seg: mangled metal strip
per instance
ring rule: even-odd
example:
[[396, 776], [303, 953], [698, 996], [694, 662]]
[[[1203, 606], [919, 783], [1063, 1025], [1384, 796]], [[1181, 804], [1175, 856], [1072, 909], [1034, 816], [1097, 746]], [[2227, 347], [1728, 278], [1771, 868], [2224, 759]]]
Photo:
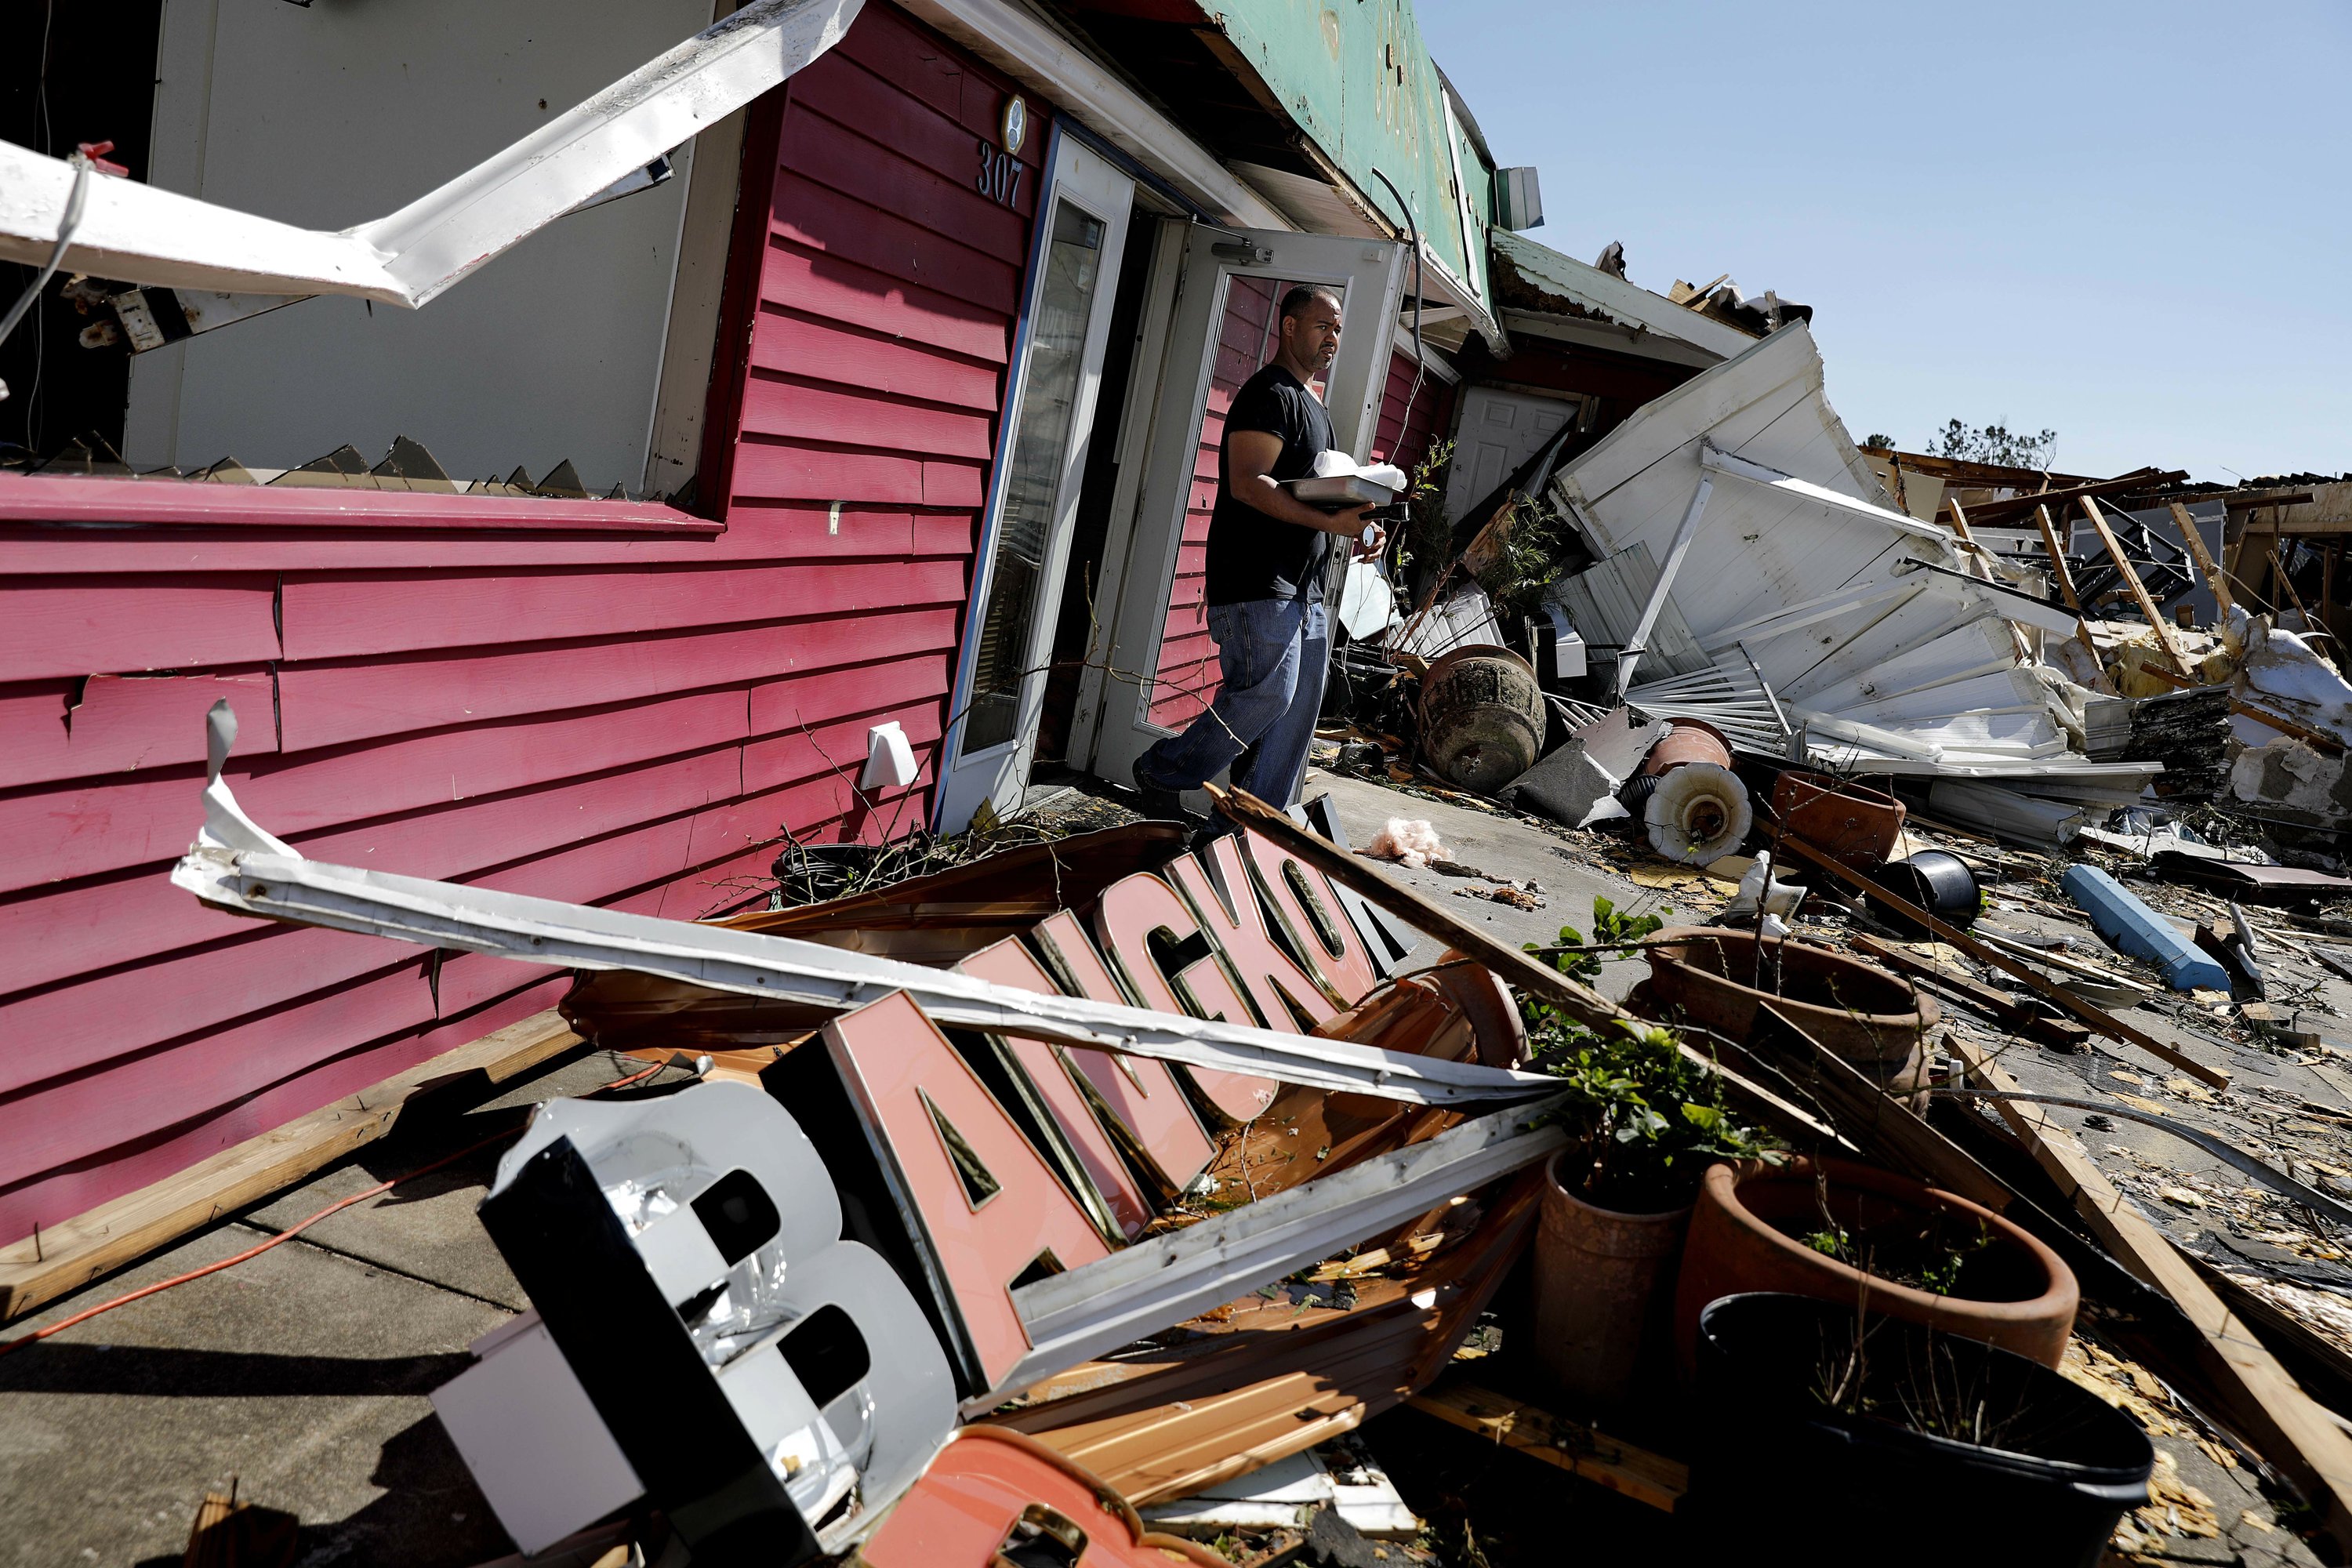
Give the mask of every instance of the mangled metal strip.
[[[864, 0], [755, 0], [394, 214], [338, 233], [301, 228], [123, 179], [93, 180], [64, 261], [72, 270], [128, 282], [238, 294], [347, 294], [410, 308], [420, 306], [503, 250], [653, 162], [791, 76], [839, 42], [859, 13]], [[0, 259], [40, 263], [54, 247], [75, 172], [66, 162], [0, 142]]]
[[995, 984], [974, 977], [782, 937], [625, 913], [476, 888], [331, 865], [304, 858], [247, 818], [218, 771], [234, 736], [234, 717], [221, 702], [210, 717], [212, 773], [204, 792], [205, 824], [198, 841], [173, 868], [172, 879], [205, 902], [233, 912], [576, 968], [632, 970], [742, 994], [783, 998], [845, 1013], [903, 990], [940, 1025], [1154, 1057], [1207, 1069], [1265, 1075], [1289, 1083], [1433, 1105], [1523, 1100], [1557, 1090], [1557, 1080], [1544, 1075], [1450, 1061], [1323, 1038]]
[[1557, 1101], [1491, 1113], [1430, 1140], [1261, 1199], [1157, 1240], [1136, 1244], [1108, 1258], [1021, 1287], [1013, 1295], [1033, 1348], [992, 1393], [967, 1403], [967, 1410], [991, 1408], [1009, 1393], [1284, 1277], [1301, 1265], [1406, 1223], [1445, 1199], [1549, 1157], [1570, 1142], [1566, 1129], [1545, 1120]]

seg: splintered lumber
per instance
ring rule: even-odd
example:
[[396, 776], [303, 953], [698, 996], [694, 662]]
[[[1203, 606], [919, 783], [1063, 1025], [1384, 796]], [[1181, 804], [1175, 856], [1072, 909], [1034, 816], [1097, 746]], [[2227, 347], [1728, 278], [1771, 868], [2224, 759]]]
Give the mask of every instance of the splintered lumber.
[[1769, 1000], [1760, 1005], [1761, 1018], [1746, 1045], [1751, 1055], [1778, 1047], [1799, 1058], [1778, 1063], [1780, 1069], [1814, 1097], [1864, 1152], [1934, 1185], [2002, 1214], [2018, 1201], [2018, 1194], [1899, 1099], [1889, 1095], [1849, 1062], [1826, 1048]]
[[[1325, 838], [1297, 825], [1286, 814], [1244, 791], [1205, 785], [1221, 812], [1417, 930], [1482, 963], [1514, 987], [1542, 997], [1589, 1028], [1653, 1028], [1597, 992], [1442, 908]], [[1727, 1090], [1750, 1112], [1783, 1129], [1839, 1142], [1838, 1133], [1796, 1105], [1684, 1043], [1679, 1049], [1693, 1062], [1719, 1076]]]
[[2118, 572], [2150, 626], [2158, 647], [2182, 674], [2195, 680], [2198, 671], [2175, 641], [2171, 630], [2105, 518], [2096, 501], [2087, 495], [2080, 498], [2080, 504], [2116, 565]]
[[1871, 898], [1926, 929], [1937, 938], [1977, 960], [2001, 969], [2069, 1012], [2099, 1034], [2132, 1044], [2214, 1089], [2227, 1090], [2233, 1080], [2228, 1071], [2209, 1066], [2126, 1024], [2040, 974], [2027, 963], [1989, 946], [1798, 838], [1785, 837], [1783, 847], [1824, 871], [1859, 888]]
[[2041, 505], [2034, 510], [2053, 567], [2053, 575], [2067, 606], [2077, 614], [2075, 636], [2090, 659], [2093, 669], [2102, 669], [2104, 666], [2087, 625], [2063, 549], [2058, 539], [2054, 524], [2047, 505]]
[[2216, 600], [2219, 619], [2225, 624], [2231, 603], [2227, 584], [2226, 575], [2206, 547], [2199, 529], [2186, 505], [2177, 500], [2170, 503], [2170, 510], [2200, 570], [2206, 578]]
[[1408, 1398], [1412, 1407], [1658, 1510], [1672, 1513], [1688, 1488], [1688, 1467], [1523, 1402], [1465, 1382], [1450, 1380]]
[[2078, 1021], [2052, 1019], [1967, 976], [1953, 974], [1890, 942], [1864, 933], [1853, 939], [1856, 949], [1882, 964], [1929, 984], [1999, 1022], [2005, 1028], [2061, 1049], [2077, 1051], [2085, 1047], [2089, 1030]]
[[[2294, 1380], [2167, 1238], [2120, 1194], [2076, 1139], [2034, 1104], [1998, 1100], [1997, 1111], [2072, 1202], [2095, 1237], [2123, 1264], [2173, 1298], [2198, 1332], [2197, 1362], [2223, 1406], [2214, 1412], [2298, 1488], [2340, 1549], [2352, 1550], [2352, 1436], [2348, 1436]], [[2015, 1093], [2019, 1085], [1972, 1044], [1955, 1036], [1948, 1044], [1978, 1088]]]
[[354, 1150], [388, 1135], [408, 1104], [425, 1091], [476, 1075], [486, 1084], [501, 1083], [583, 1043], [557, 1012], [550, 1008], [422, 1063], [377, 1085], [222, 1152], [172, 1177], [118, 1198], [0, 1250], [0, 1322], [16, 1319], [226, 1215], [236, 1213], [315, 1173]]
[[2066, 502], [2087, 497], [2156, 490], [2188, 479], [2187, 471], [2144, 468], [2114, 479], [2056, 489], [2028, 493], [2000, 500], [1978, 501], [1972, 509], [1977, 526], [1995, 526], [2009, 519], [2025, 516], [2040, 505]]

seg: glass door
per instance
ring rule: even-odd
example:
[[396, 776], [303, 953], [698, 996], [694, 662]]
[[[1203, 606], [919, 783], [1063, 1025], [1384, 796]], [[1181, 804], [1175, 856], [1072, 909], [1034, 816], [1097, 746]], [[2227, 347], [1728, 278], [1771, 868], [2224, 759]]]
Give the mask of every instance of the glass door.
[[940, 832], [960, 831], [984, 809], [1009, 814], [1026, 783], [1059, 605], [1062, 574], [1083, 475], [1133, 190], [1131, 179], [1056, 128], [1034, 247], [1029, 295], [1023, 312], [1007, 395], [1007, 416], [978, 559], [945, 745], [938, 821]]
[[1278, 232], [1226, 230], [1200, 225], [1186, 237], [1138, 500], [1130, 519], [1113, 518], [1102, 593], [1108, 643], [1087, 662], [1070, 753], [1104, 778], [1124, 784], [1135, 756], [1203, 709], [1215, 691], [1218, 663], [1200, 602], [1207, 522], [1217, 486], [1223, 417], [1234, 390], [1272, 354], [1269, 327], [1282, 290], [1293, 283], [1327, 284], [1342, 296], [1342, 342], [1323, 391], [1337, 446], [1362, 461], [1373, 437], [1402, 288], [1404, 247], [1390, 241]]

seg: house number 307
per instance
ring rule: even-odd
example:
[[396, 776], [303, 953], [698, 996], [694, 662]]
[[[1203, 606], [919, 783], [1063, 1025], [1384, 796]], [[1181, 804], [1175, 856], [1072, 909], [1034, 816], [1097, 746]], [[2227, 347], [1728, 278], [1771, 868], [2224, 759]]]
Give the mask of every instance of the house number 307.
[[979, 192], [989, 198], [1008, 206], [1014, 205], [1024, 167], [1013, 154], [1001, 150], [986, 139], [977, 142], [980, 167], [974, 183]]

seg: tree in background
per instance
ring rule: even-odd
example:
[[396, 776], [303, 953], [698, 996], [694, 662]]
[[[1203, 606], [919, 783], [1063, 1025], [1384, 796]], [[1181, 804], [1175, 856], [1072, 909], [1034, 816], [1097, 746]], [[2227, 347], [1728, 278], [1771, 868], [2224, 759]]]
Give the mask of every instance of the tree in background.
[[2012, 432], [1998, 422], [1972, 427], [1957, 418], [1952, 420], [1927, 445], [1926, 454], [1952, 459], [2017, 468], [2048, 469], [2053, 462], [2057, 432], [2046, 427], [2034, 437]]

